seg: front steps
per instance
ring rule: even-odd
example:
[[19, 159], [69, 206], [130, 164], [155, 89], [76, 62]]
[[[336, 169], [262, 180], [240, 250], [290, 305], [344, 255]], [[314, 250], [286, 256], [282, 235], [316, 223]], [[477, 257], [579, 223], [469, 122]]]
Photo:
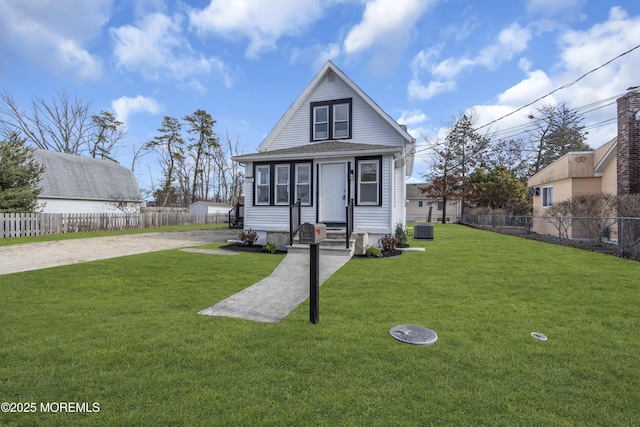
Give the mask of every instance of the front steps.
[[[352, 233], [350, 240], [349, 248], [346, 248], [346, 229], [339, 229], [335, 230], [327, 230], [327, 239], [319, 244], [320, 252], [321, 255], [336, 255], [352, 257], [354, 255], [355, 241], [354, 235]], [[294, 236], [294, 244], [290, 246], [287, 246], [287, 253], [309, 253], [309, 244], [299, 244], [299, 236], [298, 233]]]

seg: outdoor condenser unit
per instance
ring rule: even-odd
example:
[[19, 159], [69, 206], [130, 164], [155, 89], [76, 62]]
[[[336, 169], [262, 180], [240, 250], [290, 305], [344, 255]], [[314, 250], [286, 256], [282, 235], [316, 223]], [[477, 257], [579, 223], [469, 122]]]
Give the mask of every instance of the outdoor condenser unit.
[[434, 239], [433, 226], [432, 224], [414, 224], [414, 239], [421, 239], [432, 240]]

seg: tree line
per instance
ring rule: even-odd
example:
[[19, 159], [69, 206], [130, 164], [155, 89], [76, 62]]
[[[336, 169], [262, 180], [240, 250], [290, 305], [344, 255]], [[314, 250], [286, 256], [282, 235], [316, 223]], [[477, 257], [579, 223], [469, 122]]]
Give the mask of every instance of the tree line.
[[427, 182], [420, 190], [428, 197], [443, 200], [443, 222], [446, 217], [447, 200], [461, 200], [463, 212], [472, 208], [478, 211], [503, 210], [510, 213], [524, 215], [532, 212], [531, 197], [528, 193], [526, 183], [529, 178], [568, 152], [591, 150], [585, 141], [587, 133], [582, 123], [583, 117], [565, 103], [555, 105], [549, 104], [538, 108], [535, 114], [528, 116], [533, 125], [529, 129], [527, 137], [517, 139], [494, 138], [489, 130], [482, 135], [476, 128], [477, 116], [473, 110], [461, 114], [447, 125], [446, 136], [441, 140], [425, 137], [431, 170], [422, 175]]
[[[136, 163], [144, 156], [152, 152], [156, 153], [162, 174], [149, 190], [157, 206], [186, 206], [197, 200], [210, 200], [232, 204], [236, 202], [241, 194], [242, 174], [238, 165], [231, 161], [231, 156], [239, 154], [239, 141], [232, 142], [227, 134], [222, 142], [214, 130], [216, 122], [210, 114], [200, 109], [179, 119], [164, 116], [156, 137], [142, 144], [126, 144], [125, 126], [112, 112], [105, 110], [94, 112], [90, 104], [63, 91], [50, 100], [39, 97], [33, 99], [29, 109], [22, 109], [16, 100], [6, 91], [0, 95], [0, 200], [0, 211], [27, 212], [36, 208], [34, 204], [40, 191], [37, 184], [43, 170], [33, 166], [33, 147], [48, 150], [118, 162], [117, 151], [127, 145], [132, 152], [130, 170], [135, 171]], [[17, 197], [17, 188], [28, 184], [31, 188]]]

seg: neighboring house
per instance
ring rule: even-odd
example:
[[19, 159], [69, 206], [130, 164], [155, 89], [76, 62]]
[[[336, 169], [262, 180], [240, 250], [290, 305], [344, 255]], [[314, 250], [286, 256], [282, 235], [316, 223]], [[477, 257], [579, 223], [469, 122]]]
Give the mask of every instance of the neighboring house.
[[[429, 216], [431, 222], [441, 222], [444, 205], [442, 200], [436, 200], [426, 197], [419, 189], [427, 184], [415, 184], [407, 184], [406, 192], [407, 204], [406, 208], [407, 221], [411, 221], [424, 222], [429, 221]], [[456, 222], [460, 215], [461, 211], [461, 201], [447, 201], [446, 212], [446, 222]]]
[[406, 178], [411, 175], [414, 157], [415, 141], [403, 126], [399, 125], [333, 63], [328, 61], [294, 102], [259, 146], [256, 153], [234, 156], [233, 160], [245, 165], [245, 197], [244, 228], [258, 231], [258, 245], [272, 240], [282, 247], [283, 235], [289, 235], [290, 205], [301, 200], [301, 222], [324, 223], [329, 227], [344, 227], [347, 222], [347, 205], [353, 200], [353, 225], [355, 230], [368, 234], [370, 244], [375, 244], [380, 236], [394, 232], [397, 224], [406, 224]]
[[234, 207], [224, 203], [219, 202], [205, 201], [198, 201], [193, 203], [189, 207], [189, 213], [194, 214], [227, 214]]
[[[533, 198], [533, 232], [545, 234], [557, 234], [557, 228], [541, 217], [546, 215], [546, 210], [554, 204], [580, 194], [606, 193], [617, 194], [631, 194], [640, 192], [640, 93], [635, 89], [618, 99], [618, 136], [594, 151], [574, 152], [568, 153], [530, 178], [527, 183]], [[578, 229], [569, 229], [569, 238], [577, 238], [586, 237]]]
[[42, 191], [39, 196], [38, 203], [43, 206], [42, 212], [47, 213], [135, 213], [139, 212], [142, 199], [140, 191], [133, 172], [122, 166], [112, 161], [92, 158], [39, 149], [35, 149], [34, 154], [34, 159], [45, 167], [40, 184]]

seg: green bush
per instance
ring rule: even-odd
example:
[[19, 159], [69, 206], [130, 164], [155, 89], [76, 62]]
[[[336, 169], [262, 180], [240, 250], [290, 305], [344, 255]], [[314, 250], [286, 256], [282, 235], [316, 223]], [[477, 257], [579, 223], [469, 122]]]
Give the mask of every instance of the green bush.
[[408, 240], [407, 232], [405, 227], [402, 223], [397, 223], [396, 225], [395, 232], [395, 236], [398, 242], [398, 245], [406, 245]]
[[271, 242], [267, 242], [263, 247], [263, 251], [272, 253], [272, 254], [276, 252], [277, 250], [277, 246], [275, 243]]
[[382, 257], [382, 252], [380, 248], [376, 246], [371, 246], [367, 247], [365, 254], [368, 257]]

